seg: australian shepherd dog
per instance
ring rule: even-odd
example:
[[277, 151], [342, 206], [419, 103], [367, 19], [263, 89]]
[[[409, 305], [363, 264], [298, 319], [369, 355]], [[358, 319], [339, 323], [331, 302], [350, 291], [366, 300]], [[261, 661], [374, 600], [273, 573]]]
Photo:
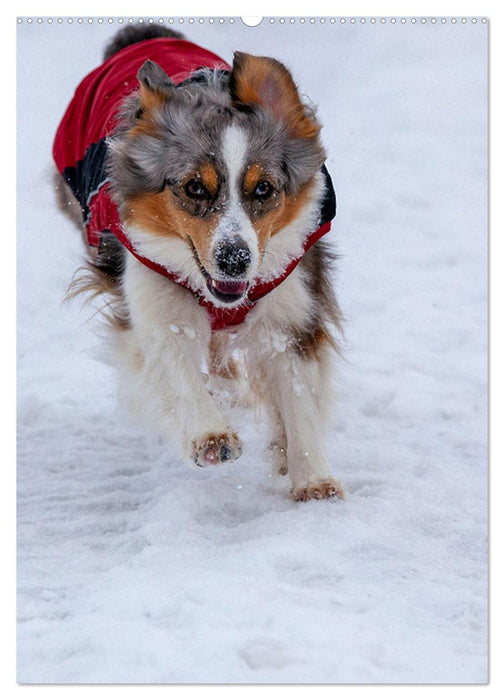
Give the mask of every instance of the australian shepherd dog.
[[188, 461], [201, 467], [235, 461], [242, 453], [242, 443], [224, 408], [211, 382], [247, 383], [248, 393], [264, 406], [272, 426], [268, 451], [274, 469], [290, 478], [290, 494], [297, 501], [343, 497], [342, 487], [332, 476], [324, 442], [324, 420], [330, 405], [331, 367], [340, 334], [341, 316], [333, 289], [331, 250], [324, 236], [335, 213], [335, 199], [314, 108], [301, 99], [289, 70], [275, 59], [236, 52], [232, 65], [165, 27], [136, 25], [121, 30], [106, 50], [103, 63], [80, 83], [58, 129], [53, 151], [58, 170], [74, 198], [87, 249], [86, 274], [75, 278], [71, 292], [84, 291], [103, 297], [114, 339], [113, 346], [120, 377], [120, 400], [166, 440], [176, 434]]

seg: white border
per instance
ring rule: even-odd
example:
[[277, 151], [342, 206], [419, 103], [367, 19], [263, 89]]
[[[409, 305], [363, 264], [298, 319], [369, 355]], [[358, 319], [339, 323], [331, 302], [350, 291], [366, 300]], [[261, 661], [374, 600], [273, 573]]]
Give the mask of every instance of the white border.
[[[502, 7], [494, 2], [475, 3], [466, 1], [435, 3], [374, 2], [340, 3], [311, 1], [305, 4], [310, 16], [342, 17], [488, 17], [490, 36], [491, 118], [490, 197], [491, 253], [490, 276], [491, 302], [491, 515], [493, 537], [491, 541], [491, 681], [489, 686], [309, 686], [269, 687], [237, 686], [119, 686], [15, 686], [15, 587], [14, 583], [15, 559], [14, 523], [15, 519], [15, 443], [15, 345], [3, 342], [2, 385], [8, 391], [3, 420], [3, 446], [7, 453], [2, 472], [4, 477], [2, 518], [4, 559], [7, 563], [3, 578], [2, 673], [0, 683], [4, 697], [25, 693], [35, 693], [40, 697], [69, 697], [97, 695], [116, 690], [125, 698], [144, 697], [146, 693], [157, 692], [177, 698], [200, 693], [247, 697], [255, 693], [288, 692], [292, 697], [315, 693], [346, 698], [360, 696], [368, 692], [401, 698], [423, 697], [425, 693], [435, 698], [452, 694], [457, 700], [478, 694], [494, 697], [503, 695], [503, 668], [502, 624], [504, 613], [499, 592], [502, 588], [502, 544], [495, 542], [503, 531], [501, 498], [502, 466], [502, 424], [504, 413], [502, 402], [503, 373], [501, 360], [504, 356], [500, 307], [504, 281], [501, 267], [504, 230], [501, 211], [494, 204], [502, 199], [502, 127], [503, 122], [502, 93], [498, 76], [503, 62]], [[21, 16], [74, 16], [93, 17], [138, 16], [139, 2], [108, 3], [46, 2], [42, 15], [39, 3], [19, 2], [13, 14], [4, 14], [4, 26], [9, 39], [2, 50], [8, 52], [4, 65], [4, 84], [9, 92], [15, 93], [15, 72], [12, 68], [15, 18]], [[164, 17], [169, 10], [177, 17], [300, 16], [299, 3], [257, 1], [239, 4], [228, 2], [188, 2], [183, 5], [183, 13], [177, 13], [175, 4], [154, 2], [145, 7], [144, 17]], [[2, 276], [2, 297], [7, 308], [3, 323], [15, 331], [15, 310], [12, 304], [15, 274], [15, 253], [13, 247], [15, 227], [15, 177], [4, 178], [3, 193], [11, 206], [10, 216], [4, 222], [4, 251], [11, 272]], [[15, 109], [4, 110], [4, 136], [8, 162], [4, 167], [4, 174], [15, 173], [15, 140], [5, 138], [6, 134], [15, 132]]]

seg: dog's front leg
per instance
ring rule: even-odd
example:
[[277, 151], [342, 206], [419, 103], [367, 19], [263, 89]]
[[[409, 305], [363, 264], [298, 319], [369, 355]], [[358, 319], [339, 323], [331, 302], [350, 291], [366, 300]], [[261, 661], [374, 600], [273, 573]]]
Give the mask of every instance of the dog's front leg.
[[172, 423], [169, 417], [173, 416], [181, 434], [184, 451], [194, 463], [201, 467], [237, 459], [242, 454], [242, 447], [237, 434], [231, 430], [213, 398], [206, 388], [198, 361], [201, 355], [198, 351], [199, 343], [191, 331], [186, 335], [188, 327], [181, 326], [178, 332], [174, 330], [178, 326], [172, 325], [172, 330], [165, 336], [161, 338], [157, 349], [151, 344], [149, 351], [156, 384], [162, 396], [163, 407], [168, 418], [167, 426]]
[[342, 486], [331, 475], [330, 466], [324, 445], [324, 415], [328, 398], [327, 388], [330, 378], [329, 348], [319, 348], [318, 359], [314, 357], [308, 358], [291, 347], [272, 356], [265, 357], [261, 367], [261, 389], [264, 397], [274, 408], [286, 441], [281, 449], [286, 450], [288, 471], [292, 485], [291, 492], [294, 499], [304, 501], [314, 498], [344, 497]]
[[130, 260], [126, 272], [124, 285], [130, 316], [130, 329], [124, 332], [122, 365], [124, 382], [127, 387], [128, 403], [166, 438], [171, 440], [175, 429], [180, 433], [184, 453], [200, 467], [236, 459], [241, 455], [242, 449], [239, 438], [229, 427], [218, 406], [206, 388], [201, 368], [210, 336], [209, 320], [205, 311], [188, 291], [148, 270], [135, 261]]

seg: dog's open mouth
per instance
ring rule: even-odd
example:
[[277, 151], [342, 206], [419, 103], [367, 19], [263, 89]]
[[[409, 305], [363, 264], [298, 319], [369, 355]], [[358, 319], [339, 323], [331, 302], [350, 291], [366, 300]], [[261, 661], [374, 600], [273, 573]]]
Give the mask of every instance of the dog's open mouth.
[[248, 287], [248, 281], [228, 281], [216, 280], [210, 277], [207, 272], [206, 279], [207, 287], [210, 292], [214, 296], [220, 301], [228, 303], [234, 303], [243, 297]]
[[231, 304], [235, 303], [244, 297], [249, 286], [249, 282], [245, 280], [218, 280], [211, 277], [201, 262], [194, 244], [190, 240], [190, 243], [194, 257], [202, 274], [206, 281], [207, 288], [212, 295], [221, 302]]

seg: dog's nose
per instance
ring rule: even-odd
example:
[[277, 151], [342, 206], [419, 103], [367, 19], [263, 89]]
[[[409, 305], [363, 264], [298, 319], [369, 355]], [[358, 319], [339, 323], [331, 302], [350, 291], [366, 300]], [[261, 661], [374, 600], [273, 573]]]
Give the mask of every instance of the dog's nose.
[[216, 263], [219, 271], [228, 276], [233, 277], [237, 277], [243, 275], [246, 271], [251, 261], [251, 253], [246, 243], [240, 238], [236, 238], [231, 241], [223, 241], [217, 248], [215, 254]]

